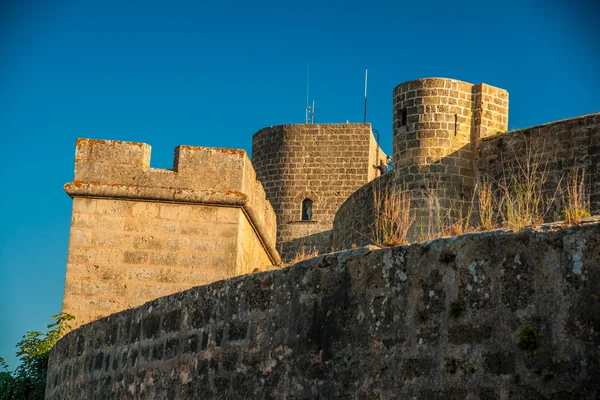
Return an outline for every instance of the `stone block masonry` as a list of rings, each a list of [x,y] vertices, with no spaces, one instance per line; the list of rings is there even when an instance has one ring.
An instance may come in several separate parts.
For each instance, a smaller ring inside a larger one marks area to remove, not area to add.
[[[344,200],[360,187],[376,177],[378,173],[372,166],[387,157],[377,144],[371,130],[370,124],[308,124],[306,125],[283,125],[264,128],[254,134],[252,146],[252,161],[259,179],[264,185],[267,198],[272,204],[277,215],[277,245],[284,259],[290,259],[304,247],[317,249],[322,253],[331,251],[331,231],[335,214]],[[312,219],[302,221],[302,202],[307,199],[312,201]]]
[[[50,353],[46,399],[225,399],[308,398],[335,399],[372,398],[381,399],[597,399],[600,395],[600,225],[597,218],[583,225],[555,231],[551,225],[516,233],[492,231],[379,250],[364,248],[320,256],[285,269],[238,277],[153,300],[143,306],[112,315],[79,328],[60,339]]]
[[[412,207],[416,214],[415,230],[423,231],[432,224],[431,211],[432,198],[439,202],[441,214],[452,220],[460,217],[460,205],[467,201],[474,186],[476,171],[475,157],[478,139],[508,130],[508,94],[505,90],[481,83],[476,85],[456,80],[443,78],[427,78],[409,81],[397,86],[393,92],[393,151],[395,180],[407,184],[412,196]]]
[[[176,149],[173,170],[149,168],[150,146],[140,143],[78,139],[74,181],[65,185],[65,190],[74,199],[63,310],[75,316],[77,326],[124,309],[138,306],[150,300],[196,286],[256,271],[268,270],[281,261],[275,247],[275,216],[245,152],[238,150],[181,146]]]

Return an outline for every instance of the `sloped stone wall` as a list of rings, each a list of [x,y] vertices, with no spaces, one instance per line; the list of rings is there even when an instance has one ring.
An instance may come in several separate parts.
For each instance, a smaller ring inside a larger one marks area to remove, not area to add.
[[[600,393],[600,222],[554,231],[549,226],[517,233],[493,231],[380,250],[363,248],[320,256],[282,270],[244,276],[199,287],[153,301],[85,325],[61,338],[50,354],[46,399],[167,398],[172,399],[221,398],[266,399],[302,398],[453,399],[597,399]]]

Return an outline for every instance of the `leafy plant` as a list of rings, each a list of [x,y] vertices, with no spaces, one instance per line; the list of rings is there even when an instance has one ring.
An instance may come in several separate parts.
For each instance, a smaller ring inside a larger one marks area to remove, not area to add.
[[[46,333],[42,333],[38,331],[28,331],[17,344],[18,350],[16,354],[19,358],[21,363],[13,372],[8,372],[8,364],[0,357],[0,368],[5,369],[0,374],[0,400],[24,399],[31,400],[44,398],[48,357],[49,351],[63,334],[70,329],[69,321],[75,319],[72,315],[65,313],[52,316],[53,322],[48,325]]]

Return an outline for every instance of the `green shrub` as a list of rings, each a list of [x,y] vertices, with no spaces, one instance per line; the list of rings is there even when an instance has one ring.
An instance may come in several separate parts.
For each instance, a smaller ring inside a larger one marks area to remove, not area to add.
[[[44,399],[49,351],[65,331],[70,329],[69,321],[75,319],[72,315],[61,313],[52,317],[53,322],[47,326],[47,332],[43,334],[38,331],[28,331],[17,345],[19,349],[16,353],[22,363],[12,372],[8,372],[8,366],[0,356],[0,369],[5,369],[0,374],[0,400],[31,400]]]

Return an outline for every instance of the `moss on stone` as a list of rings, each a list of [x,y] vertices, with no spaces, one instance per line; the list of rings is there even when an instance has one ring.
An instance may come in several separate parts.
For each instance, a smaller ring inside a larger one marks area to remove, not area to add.
[[[531,325],[521,329],[518,336],[519,340],[519,347],[524,350],[528,352],[533,352],[538,348],[539,342],[539,332],[537,326]]]
[[[456,300],[450,303],[450,309],[449,313],[452,318],[456,319],[460,317],[464,312],[466,308],[465,302],[462,300]]]

